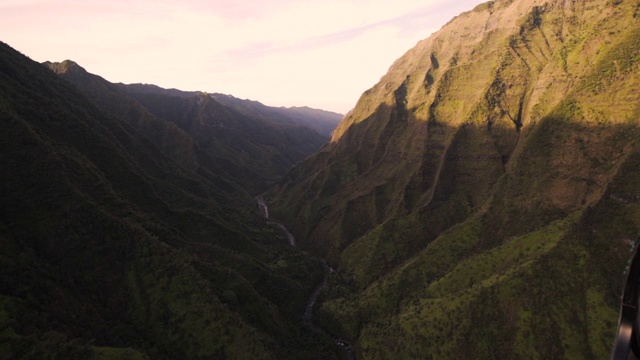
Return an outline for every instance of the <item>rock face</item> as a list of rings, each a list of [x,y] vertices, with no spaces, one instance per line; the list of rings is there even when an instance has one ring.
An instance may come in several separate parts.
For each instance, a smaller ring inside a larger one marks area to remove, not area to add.
[[[317,315],[331,331],[355,341],[362,358],[509,358],[608,357],[616,326],[619,288],[630,245],[640,228],[640,154],[638,145],[640,106],[640,5],[635,1],[567,1],[505,0],[485,3],[457,17],[396,61],[379,83],[365,92],[333,134],[331,143],[293,169],[267,197],[274,216],[285,221],[302,246],[321,254],[339,267]]]

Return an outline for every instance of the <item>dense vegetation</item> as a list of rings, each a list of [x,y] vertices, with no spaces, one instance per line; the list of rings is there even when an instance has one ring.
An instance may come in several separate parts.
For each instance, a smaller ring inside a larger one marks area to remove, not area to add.
[[[640,229],[640,123],[640,21],[637,1],[567,1],[496,0],[461,15],[397,60],[379,83],[363,94],[354,110],[341,122],[329,145],[293,169],[269,194],[273,212],[288,224],[302,246],[324,255],[339,269],[332,277],[317,314],[322,325],[356,344],[359,357],[369,359],[418,358],[607,358],[614,338],[622,276],[632,243]]]
[[[130,98],[112,89],[110,84],[95,79],[93,94],[84,89],[91,102],[76,88],[46,68],[0,42],[0,170],[0,358],[49,359],[179,359],[232,359],[339,358],[340,354],[328,337],[303,329],[302,321],[306,300],[324,274],[320,261],[289,247],[283,234],[262,219],[251,195],[219,169],[220,159],[200,150],[200,145],[181,129],[157,117]]]
[[[289,167],[320,147],[330,125],[309,129],[309,119],[336,116],[307,109],[276,109],[224,95],[186,92],[147,85],[112,84],[71,62],[38,64],[0,43],[0,204],[0,358],[157,359],[328,359],[344,357],[328,336],[304,327],[302,319],[307,298],[325,274],[321,260],[288,246],[284,234],[261,218],[252,196],[278,181],[267,196],[273,214],[287,223],[303,248],[327,259],[335,268],[315,310],[315,324],[353,342],[361,359],[432,358],[607,358],[613,340],[623,272],[640,227],[640,2],[636,1],[495,0],[463,13],[397,60],[380,82],[366,92],[324,146],[277,181]]]
[[[61,63],[44,63],[50,68],[75,86],[103,110],[126,121],[147,136],[176,162],[195,168],[199,165],[209,169],[219,177],[255,194],[262,192],[292,166],[325,144],[340,119],[340,114],[311,109],[289,108],[272,108],[253,101],[237,99],[227,95],[186,92],[174,89],[163,89],[153,85],[138,84],[128,85],[110,83],[98,76],[88,73],[76,63],[68,60]]]

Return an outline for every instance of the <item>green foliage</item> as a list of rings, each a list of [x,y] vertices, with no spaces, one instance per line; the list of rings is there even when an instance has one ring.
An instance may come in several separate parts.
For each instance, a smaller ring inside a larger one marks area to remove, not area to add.
[[[104,111],[125,121],[138,130],[144,133],[168,156],[181,165],[208,176],[215,182],[236,192],[239,198],[246,189],[253,193],[262,192],[291,166],[319,148],[326,140],[329,132],[334,128],[341,115],[306,108],[282,109],[272,108],[246,100],[235,99],[229,96],[161,89],[152,85],[132,85],[114,84],[87,72],[77,64],[68,61],[64,63],[44,63],[50,68],[75,86]],[[307,126],[323,131],[325,135],[321,136]]]
[[[124,121],[99,109],[71,85],[43,67],[0,43],[0,116],[3,120],[3,132],[0,136],[1,198],[0,221],[0,353],[11,358],[113,358],[130,359],[221,358],[250,359],[336,357],[330,340],[304,330],[300,318],[308,297],[324,272],[320,261],[287,246],[279,234],[261,218],[253,199],[222,172],[217,174],[205,156],[195,150],[196,163],[180,165],[174,161],[184,155],[163,150],[162,136],[187,136],[170,125],[159,123],[145,112]],[[176,143],[177,147],[187,151],[193,142]],[[159,131],[154,135],[141,132],[153,129]],[[132,103],[114,95],[124,105]]]
[[[304,247],[327,257],[339,269],[330,276],[316,313],[317,324],[355,343],[361,358],[605,358],[613,340],[622,274],[640,223],[639,96],[637,3],[596,2],[568,7],[504,1],[486,3],[459,17],[397,61],[379,83],[365,94],[334,135],[333,142],[292,169],[266,197],[273,203],[272,214],[288,223]],[[47,351],[72,356],[175,358],[336,358],[336,353],[326,338],[302,330],[299,317],[312,288],[323,276],[321,264],[304,253],[286,248],[284,239],[249,209],[251,197],[234,182],[258,189],[258,183],[274,179],[294,162],[279,143],[300,144],[306,132],[257,127],[247,114],[265,110],[256,106],[248,109],[228,98],[137,87],[112,89],[93,98],[137,114],[121,122],[117,110],[106,116],[71,88],[8,50],[0,53],[0,115],[7,120],[0,139],[4,210],[0,214],[1,278],[0,323],[3,351],[37,356]],[[214,134],[203,131],[202,124],[220,125]],[[167,137],[181,137],[172,150]]]
[[[624,34],[620,36],[620,41],[608,51],[603,52],[603,54],[600,58],[596,69],[584,80],[579,90],[591,92],[593,94],[599,94],[604,92],[607,87],[611,86],[614,82],[623,80],[625,75],[634,69],[640,61],[640,30],[635,27],[630,29]]]
[[[637,4],[604,2],[568,7],[508,1],[487,3],[461,15],[399,59],[377,85],[365,93],[331,146],[297,166],[271,195],[278,208],[296,208],[306,189],[313,188],[313,196],[302,201],[323,204],[310,220],[306,212],[293,212],[287,221],[305,223],[299,236],[339,265],[316,313],[322,326],[357,343],[360,358],[603,358],[608,356],[616,324],[622,273],[629,253],[629,243],[639,231],[637,168],[639,103],[638,48]],[[358,175],[337,186],[325,174],[337,174],[355,157]],[[406,101],[408,123],[399,126],[397,105]]]

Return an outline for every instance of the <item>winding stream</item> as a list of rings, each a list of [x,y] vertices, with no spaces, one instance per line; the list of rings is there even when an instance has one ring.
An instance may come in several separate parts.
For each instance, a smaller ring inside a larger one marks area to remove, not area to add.
[[[303,317],[303,321],[306,326],[313,330],[322,332],[328,335],[333,339],[335,344],[342,348],[347,354],[349,360],[356,360],[355,350],[352,344],[348,341],[340,338],[316,326],[313,322],[313,309],[321,292],[327,285],[327,276],[334,271],[325,260],[323,260],[324,272],[323,280],[316,286],[307,303]],[[268,207],[262,195],[260,195],[255,198],[264,218],[270,221]],[[271,220],[270,222],[274,224],[280,228],[286,236],[291,246],[296,248],[296,242],[294,237],[283,224]]]

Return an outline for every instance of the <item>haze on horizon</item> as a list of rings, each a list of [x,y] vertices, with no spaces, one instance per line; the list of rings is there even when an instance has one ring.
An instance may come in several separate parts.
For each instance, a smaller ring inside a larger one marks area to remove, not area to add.
[[[277,0],[267,2],[252,0],[190,0],[186,1],[118,0],[0,0],[0,39],[36,61],[60,61],[71,59],[92,72],[112,82],[156,84],[163,87],[224,93],[261,102],[273,106],[307,106],[345,113],[354,106],[362,92],[374,85],[396,59],[458,14],[471,9],[482,0],[447,1],[443,0],[399,0],[392,3],[384,0],[311,0],[307,1]]]

